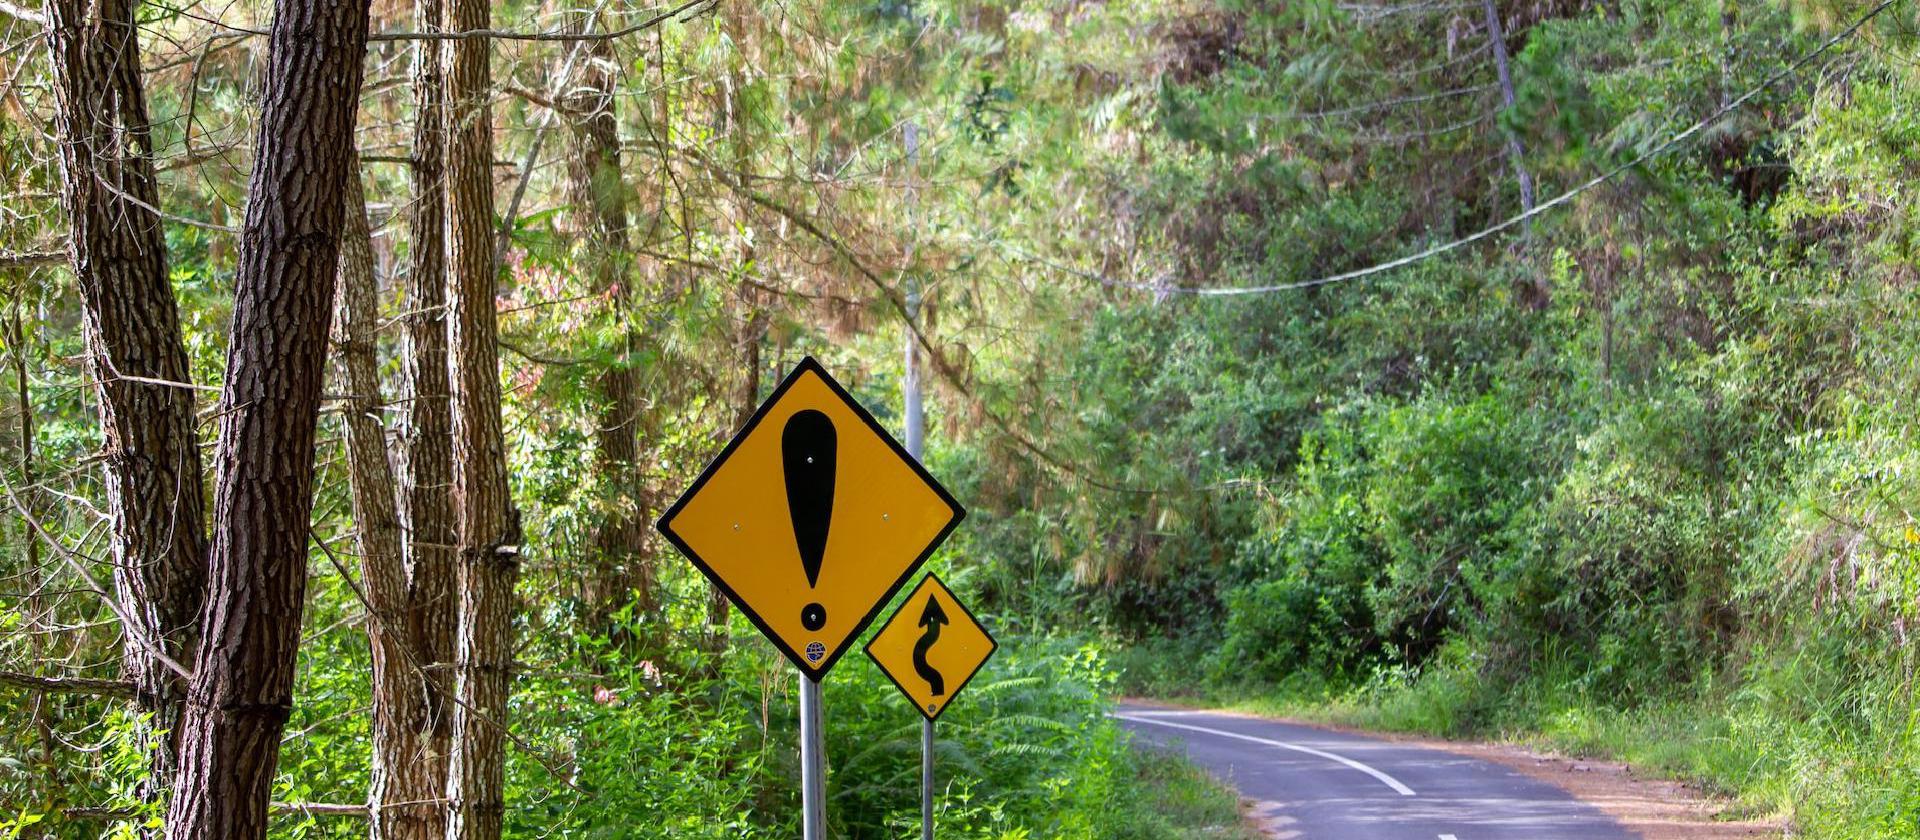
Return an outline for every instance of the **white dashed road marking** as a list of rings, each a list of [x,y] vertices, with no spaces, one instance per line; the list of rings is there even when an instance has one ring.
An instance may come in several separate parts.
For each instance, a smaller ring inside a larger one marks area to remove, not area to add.
[[[1343,756],[1308,747],[1220,730],[1161,720],[1134,714],[1114,714],[1114,718],[1144,724],[1197,732],[1285,749],[1329,760],[1371,776],[1403,796],[1416,796],[1416,792],[1391,776],[1370,766]],[[1458,840],[1451,835],[1442,835],[1440,840]]]

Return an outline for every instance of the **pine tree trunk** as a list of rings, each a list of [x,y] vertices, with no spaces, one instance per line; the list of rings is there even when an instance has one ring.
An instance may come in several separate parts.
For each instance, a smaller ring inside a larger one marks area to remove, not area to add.
[[[604,485],[613,491],[614,499],[594,536],[596,567],[604,577],[595,594],[595,608],[602,613],[617,609],[630,591],[637,590],[643,609],[653,608],[653,571],[644,549],[645,532],[641,511],[642,490],[638,444],[639,387],[631,356],[641,338],[626,320],[630,299],[627,280],[629,253],[626,189],[623,179],[613,89],[616,64],[610,40],[590,42],[582,71],[566,102],[571,128],[567,171],[571,203],[583,217],[584,250],[592,271],[594,291],[623,323],[621,358],[598,377],[595,467]]]
[[[402,511],[408,579],[408,625],[419,662],[430,666],[452,663],[457,615],[454,520],[451,497],[452,429],[447,341],[446,194],[444,186],[446,113],[438,44],[430,42],[417,47],[414,72],[416,109],[411,173],[415,200],[410,223],[405,325],[407,345],[403,363],[409,391],[402,449]],[[394,766],[384,798],[393,803],[434,803],[432,807],[411,807],[406,815],[419,818],[418,825],[400,821],[385,825],[398,840],[440,840],[446,833],[447,812],[443,802],[452,747],[452,675],[444,668],[430,668],[424,676],[424,717],[408,721],[422,733],[420,754],[404,766]],[[418,0],[417,11],[421,32],[444,29],[445,15],[441,0]]]
[[[127,619],[121,665],[154,729],[177,732],[186,686],[167,661],[190,663],[196,621],[204,594],[206,554],[203,477],[195,424],[195,405],[176,301],[170,284],[156,187],[132,0],[51,0],[46,6],[63,202],[71,224],[70,257],[82,304],[88,367],[104,435],[104,484],[113,530],[111,549],[115,595]],[[143,796],[153,801],[175,768],[173,743],[161,743],[150,757],[153,785]]]
[[[512,654],[513,588],[517,574],[519,527],[509,494],[501,419],[494,254],[489,48],[487,39],[452,40],[443,50],[449,119],[445,180],[448,191],[449,350],[452,387],[453,497],[459,557],[457,563],[458,622],[455,639],[452,753],[447,780],[448,840],[494,840],[500,836],[503,812],[504,740]],[[489,27],[489,4],[483,0],[453,0],[448,24],[455,32]]]
[[[760,268],[752,239],[744,243],[740,262],[749,269],[743,271],[738,291],[741,309],[740,329],[734,339],[741,352],[742,374],[739,391],[735,398],[734,432],[743,429],[758,407],[762,358],[761,346],[765,318],[759,290],[751,275]],[[747,61],[738,57],[731,73],[731,94],[728,101],[728,121],[730,138],[734,149],[734,179],[742,185],[750,183],[754,147],[745,118],[745,107],[740,98],[747,85]],[[728,631],[730,603],[724,591],[715,585],[707,592],[708,623],[712,647],[716,653],[724,652],[729,642]],[[723,26],[736,51],[743,54],[749,47],[751,37],[745,17],[737,10],[722,17]],[[748,229],[752,227],[755,208],[752,202],[736,192],[734,196],[735,225]]]
[[[422,666],[453,663],[453,632],[459,616],[455,584],[455,534],[453,530],[453,406],[447,371],[447,195],[445,191],[445,93],[438,45],[428,41],[417,48],[413,70],[413,214],[409,220],[409,252],[407,256],[407,351],[403,363],[409,395],[401,455],[401,519],[407,532],[407,628],[413,635],[413,649]],[[453,755],[453,675],[443,667],[431,667],[421,676],[424,705],[402,722],[419,730],[420,755],[392,768],[382,798],[391,804],[408,804],[405,818],[383,823],[389,835],[398,840],[441,840],[447,831],[447,766]],[[423,34],[445,28],[445,11],[440,0],[419,0],[419,27]]]
[[[24,281],[10,308],[4,339],[11,349],[17,411],[19,504],[25,516],[38,517],[41,511],[34,416],[36,410],[32,398],[28,365],[29,341],[23,311],[25,306]],[[54,589],[54,578],[43,569],[40,540],[25,534],[25,583],[30,589],[25,601],[25,629],[29,634],[28,651],[38,676],[50,678],[49,667],[55,664],[47,656],[48,641],[58,632],[52,604],[48,600]],[[59,789],[64,783],[57,738],[53,732],[48,693],[36,690],[28,693],[29,717],[41,748],[40,765],[48,789]]]
[[[349,176],[369,15],[368,0],[284,0],[276,4],[262,84],[258,139],[239,251],[234,315],[220,412],[208,602],[201,616],[202,641],[181,734],[179,771],[165,829],[172,840],[265,838],[273,773],[291,704],[306,576],[315,433],[327,351],[327,335],[344,204],[342,191]]]
[[[762,351],[761,344],[764,315],[759,304],[758,291],[743,281],[742,296],[747,312],[739,338],[743,351],[742,365],[744,369],[739,392],[735,398],[735,419],[733,427],[736,434],[744,428],[758,407],[761,378]],[[714,652],[723,652],[729,644],[728,634],[730,603],[726,593],[717,586],[711,586],[707,594],[708,621]]]
[[[335,313],[335,340],[340,383],[347,397],[344,420],[351,504],[360,559],[362,587],[371,616],[366,625],[372,664],[372,752],[368,801],[371,838],[426,840],[428,826],[438,822],[441,777],[428,776],[421,790],[429,716],[420,659],[409,622],[408,586],[394,475],[387,453],[375,328],[378,318],[377,283],[363,188],[357,171],[348,176]]]

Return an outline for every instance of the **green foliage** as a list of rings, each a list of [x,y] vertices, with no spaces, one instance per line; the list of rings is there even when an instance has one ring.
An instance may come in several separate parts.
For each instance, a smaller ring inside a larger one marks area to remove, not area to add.
[[[508,455],[525,534],[507,819],[515,836],[774,838],[795,829],[793,682],[738,618],[714,638],[704,582],[657,544],[612,569],[594,539],[619,514],[655,515],[802,352],[825,357],[883,422],[897,423],[900,341],[892,299],[910,284],[923,292],[932,469],[971,510],[942,563],[1006,645],[940,727],[943,837],[1171,838],[1232,830],[1232,798],[1170,756],[1134,753],[1105,715],[1112,692],[1242,693],[1371,725],[1442,732],[1528,732],[1567,748],[1620,755],[1742,795],[1817,837],[1884,837],[1920,834],[1913,633],[1920,631],[1920,294],[1920,95],[1912,10],[1899,9],[1685,145],[1505,233],[1357,281],[1310,283],[1481,232],[1520,210],[1509,135],[1545,199],[1653,148],[1846,25],[1862,2],[1674,0],[1504,2],[1516,89],[1511,107],[1495,86],[1482,24],[1441,4],[1144,0],[1067,4],[884,0],[726,6],[612,44],[622,170],[595,170],[589,192],[627,202],[629,247],[594,254],[555,157],[531,168],[500,283]],[[250,121],[251,54],[208,41],[208,20],[143,6],[169,259],[195,383],[220,385]],[[31,434],[0,438],[7,488],[61,546],[104,573],[95,421],[71,281],[57,269],[4,267],[7,383],[26,387]],[[291,801],[359,802],[368,785],[367,653],[335,416],[325,418],[298,692],[274,796]],[[148,732],[117,705],[3,690],[49,724],[0,731],[0,836],[92,836],[101,826],[51,825],[67,806],[135,808]],[[916,815],[918,719],[857,655],[828,685],[835,830],[856,839],[909,836]],[[22,591],[72,590],[54,605],[11,593],[0,601],[0,653],[13,671],[53,665],[111,672],[114,618],[17,517],[1,524],[0,571]],[[0,119],[0,252],[28,252],[58,244],[57,173],[34,90],[9,86]],[[369,87],[361,146],[388,281],[406,256],[404,151],[414,118],[401,84]],[[537,101],[564,46],[498,42],[500,155],[565,143]],[[608,370],[632,371],[642,385],[640,482],[597,468]],[[275,830],[294,837],[354,837],[352,820],[286,814]],[[514,2],[496,9],[502,28],[548,27],[546,6]],[[400,397],[397,330],[383,330],[382,370]],[[8,78],[36,79],[44,58],[11,53]],[[1189,291],[1307,283],[1265,295],[1199,296]],[[107,827],[125,836],[154,812]]]
[[[1253,296],[1186,297],[1173,290],[1294,283],[1366,266],[1480,230],[1518,210],[1504,134],[1517,135],[1543,199],[1647,150],[1764,79],[1861,13],[1862,3],[1507,3],[1517,102],[1498,107],[1478,25],[1401,8],[1229,2],[1163,12],[1160,72],[1130,81],[1151,130],[1126,136],[1141,164],[1123,185],[1130,259],[1078,242],[1042,252],[1104,283],[1015,371],[1033,384],[1003,402],[1052,458],[981,451],[953,456],[992,503],[968,542],[993,601],[1117,635],[1126,689],[1164,694],[1270,692],[1365,723],[1431,731],[1532,731],[1559,743],[1619,754],[1744,795],[1758,810],[1785,810],[1814,837],[1903,837],[1915,831],[1912,634],[1920,620],[1915,435],[1915,160],[1911,13],[1892,12],[1835,51],[1825,68],[1770,87],[1694,141],[1484,247],[1463,248],[1361,280]]]
[[[968,686],[963,700],[937,723],[936,787],[942,797],[937,812],[941,834],[972,838],[1044,838],[1173,837],[1181,821],[1147,817],[1148,809],[1113,806],[1138,799],[1134,758],[1123,734],[1106,718],[1114,675],[1098,646],[1061,639],[1002,635],[1000,651]],[[830,812],[839,832],[850,838],[911,836],[919,827],[920,719],[872,664],[863,661],[844,668],[850,672],[827,686],[826,705],[834,719],[827,732],[838,782],[830,792]],[[1198,796],[1191,781],[1182,796]],[[1219,820],[1218,809],[1204,815]]]

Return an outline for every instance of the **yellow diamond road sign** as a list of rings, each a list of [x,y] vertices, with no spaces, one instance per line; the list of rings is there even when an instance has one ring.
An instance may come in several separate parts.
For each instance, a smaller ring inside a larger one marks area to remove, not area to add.
[[[935,575],[929,574],[866,646],[866,653],[929,720],[936,719],[997,648],[997,643],[980,623]]]
[[[724,593],[803,672],[816,679],[824,675],[965,515],[963,508],[810,356],[801,362],[658,523],[659,530]]]

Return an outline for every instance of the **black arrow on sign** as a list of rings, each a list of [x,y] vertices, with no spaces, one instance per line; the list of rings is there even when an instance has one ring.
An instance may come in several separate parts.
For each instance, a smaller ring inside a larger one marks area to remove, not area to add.
[[[914,647],[913,662],[916,673],[929,683],[932,695],[941,697],[944,693],[944,680],[942,674],[927,662],[926,655],[939,638],[941,626],[950,621],[940,606],[936,597],[930,595],[918,624],[926,629]]]

